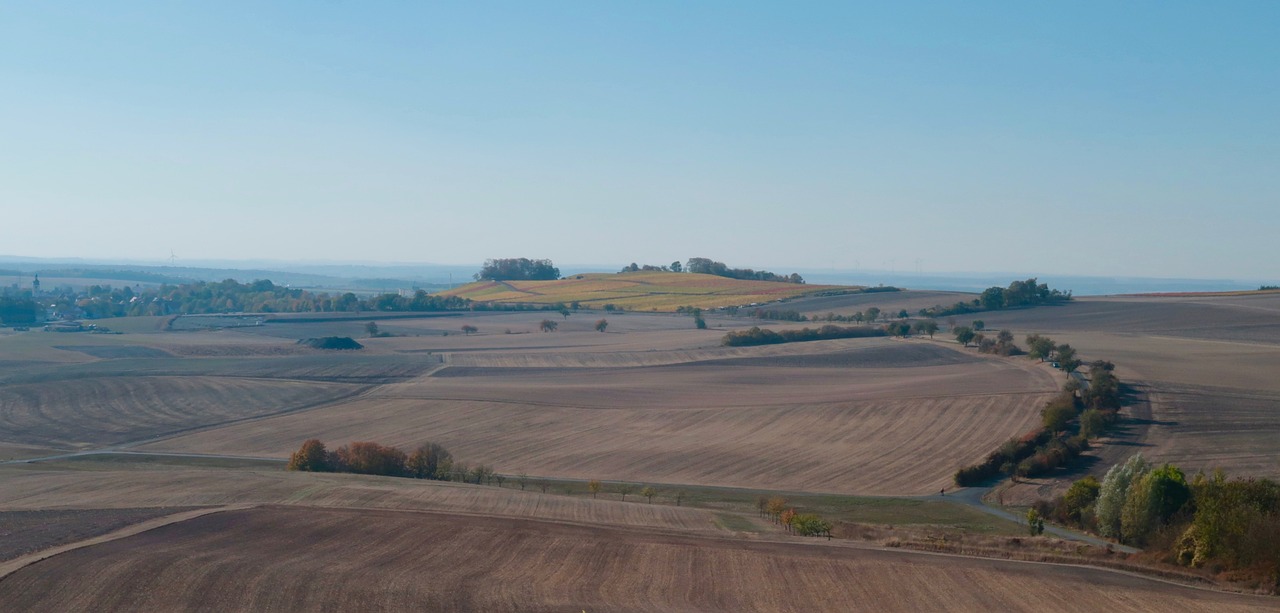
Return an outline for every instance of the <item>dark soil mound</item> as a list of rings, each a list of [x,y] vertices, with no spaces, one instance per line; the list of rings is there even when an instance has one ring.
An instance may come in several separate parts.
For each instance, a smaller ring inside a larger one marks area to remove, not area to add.
[[[329,337],[301,339],[297,343],[319,349],[334,350],[355,350],[362,349],[363,345],[349,337],[340,337],[333,336]]]

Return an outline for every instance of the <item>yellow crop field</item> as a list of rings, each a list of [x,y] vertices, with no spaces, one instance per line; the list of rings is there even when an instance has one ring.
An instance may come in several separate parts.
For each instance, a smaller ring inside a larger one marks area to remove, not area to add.
[[[599,273],[576,275],[564,279],[547,281],[478,281],[441,294],[464,297],[478,302],[548,304],[577,302],[588,308],[600,308],[610,303],[622,309],[670,312],[684,306],[708,309],[771,302],[822,293],[855,292],[861,288],[849,286],[812,285],[742,280],[702,274],[659,272],[614,273]]]

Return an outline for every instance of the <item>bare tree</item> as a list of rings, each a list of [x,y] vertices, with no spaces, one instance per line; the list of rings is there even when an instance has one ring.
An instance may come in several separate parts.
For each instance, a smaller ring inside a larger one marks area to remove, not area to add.
[[[627,484],[623,483],[625,484],[621,484],[617,487],[617,491],[621,496],[623,501],[625,501],[626,496],[634,491],[634,486],[631,484]]]

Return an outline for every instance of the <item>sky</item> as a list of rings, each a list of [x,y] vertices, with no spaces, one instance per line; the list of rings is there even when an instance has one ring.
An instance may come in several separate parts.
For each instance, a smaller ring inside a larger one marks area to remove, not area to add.
[[[0,4],[0,255],[156,260],[258,259],[468,264],[498,257],[550,258],[559,263],[665,263],[699,256],[770,271],[803,268],[1276,279],[1280,243],[1280,3],[1101,2],[1031,3],[474,2],[420,3],[330,0],[301,2],[41,2]]]

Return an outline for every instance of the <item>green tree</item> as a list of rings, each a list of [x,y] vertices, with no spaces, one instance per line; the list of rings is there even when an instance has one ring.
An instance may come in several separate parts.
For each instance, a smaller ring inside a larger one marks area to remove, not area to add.
[[[959,326],[952,329],[952,331],[957,341],[958,342],[967,347],[970,342],[972,342],[976,334],[969,326]]]
[[[439,443],[429,442],[418,447],[409,457],[406,464],[410,476],[422,479],[444,479],[444,468],[452,462],[452,454]]]
[[[540,322],[540,328],[542,332],[554,332],[558,327],[558,323],[553,320],[545,319]]]
[[[467,324],[469,325],[463,325],[461,328],[465,335],[469,335],[478,332],[478,328],[476,326]]]
[[[606,319],[602,318],[595,323],[595,329],[599,332],[604,333],[609,325]]]
[[[981,331],[985,330],[985,322],[982,320],[976,320],[972,322],[972,328],[976,331]]]
[[[919,332],[926,334],[932,339],[934,335],[939,329],[938,323],[932,319],[927,319],[919,323]]]
[[[1100,411],[1093,409],[1088,409],[1081,414],[1080,419],[1081,428],[1080,433],[1087,438],[1095,438],[1101,435],[1106,429],[1107,421]]]
[[[1141,454],[1135,454],[1124,463],[1112,467],[1106,474],[1101,485],[1095,509],[1099,532],[1104,536],[1116,538],[1121,537],[1122,521],[1122,513],[1129,495],[1131,485],[1141,479],[1149,469],[1149,465]]]
[[[1039,512],[1034,508],[1028,510],[1026,517],[1028,525],[1028,531],[1031,536],[1038,536],[1043,534],[1045,526],[1044,521]]]
[[[1034,334],[1026,336],[1026,340],[1028,347],[1028,353],[1029,357],[1043,361],[1049,358],[1056,348],[1054,341],[1047,337]]]
[[[572,313],[567,307],[563,307],[558,312],[564,317],[565,321]]]
[[[640,495],[645,497],[650,505],[652,502],[652,498],[657,494],[657,490],[651,486],[646,486],[640,490]]]
[[[601,482],[597,480],[589,480],[587,486],[588,490],[591,492],[593,499],[597,497],[598,493],[604,488]]]
[[[681,262],[677,260],[677,261],[672,262],[669,268],[673,272],[683,272],[683,266]]]
[[[1057,402],[1051,402],[1042,412],[1042,423],[1044,428],[1054,433],[1065,431],[1068,425],[1076,416],[1076,411],[1074,407],[1068,404]]]
[[[634,492],[634,485],[626,483],[622,483],[617,486],[616,491],[621,495],[622,501],[625,502],[626,496]]]
[[[365,324],[365,329],[369,337],[378,337],[380,333],[379,332],[379,328],[376,322],[371,321]]]
[[[1073,483],[1063,497],[1064,511],[1068,518],[1079,523],[1083,523],[1086,514],[1096,501],[1099,495],[1101,484],[1096,478],[1090,475]]]
[[[871,307],[865,310],[865,317],[868,322],[873,322],[880,316],[881,312],[880,308],[875,307]]]
[[[1077,356],[1077,351],[1068,344],[1061,344],[1056,347],[1056,357],[1060,369],[1068,373],[1075,371],[1081,363]]]

